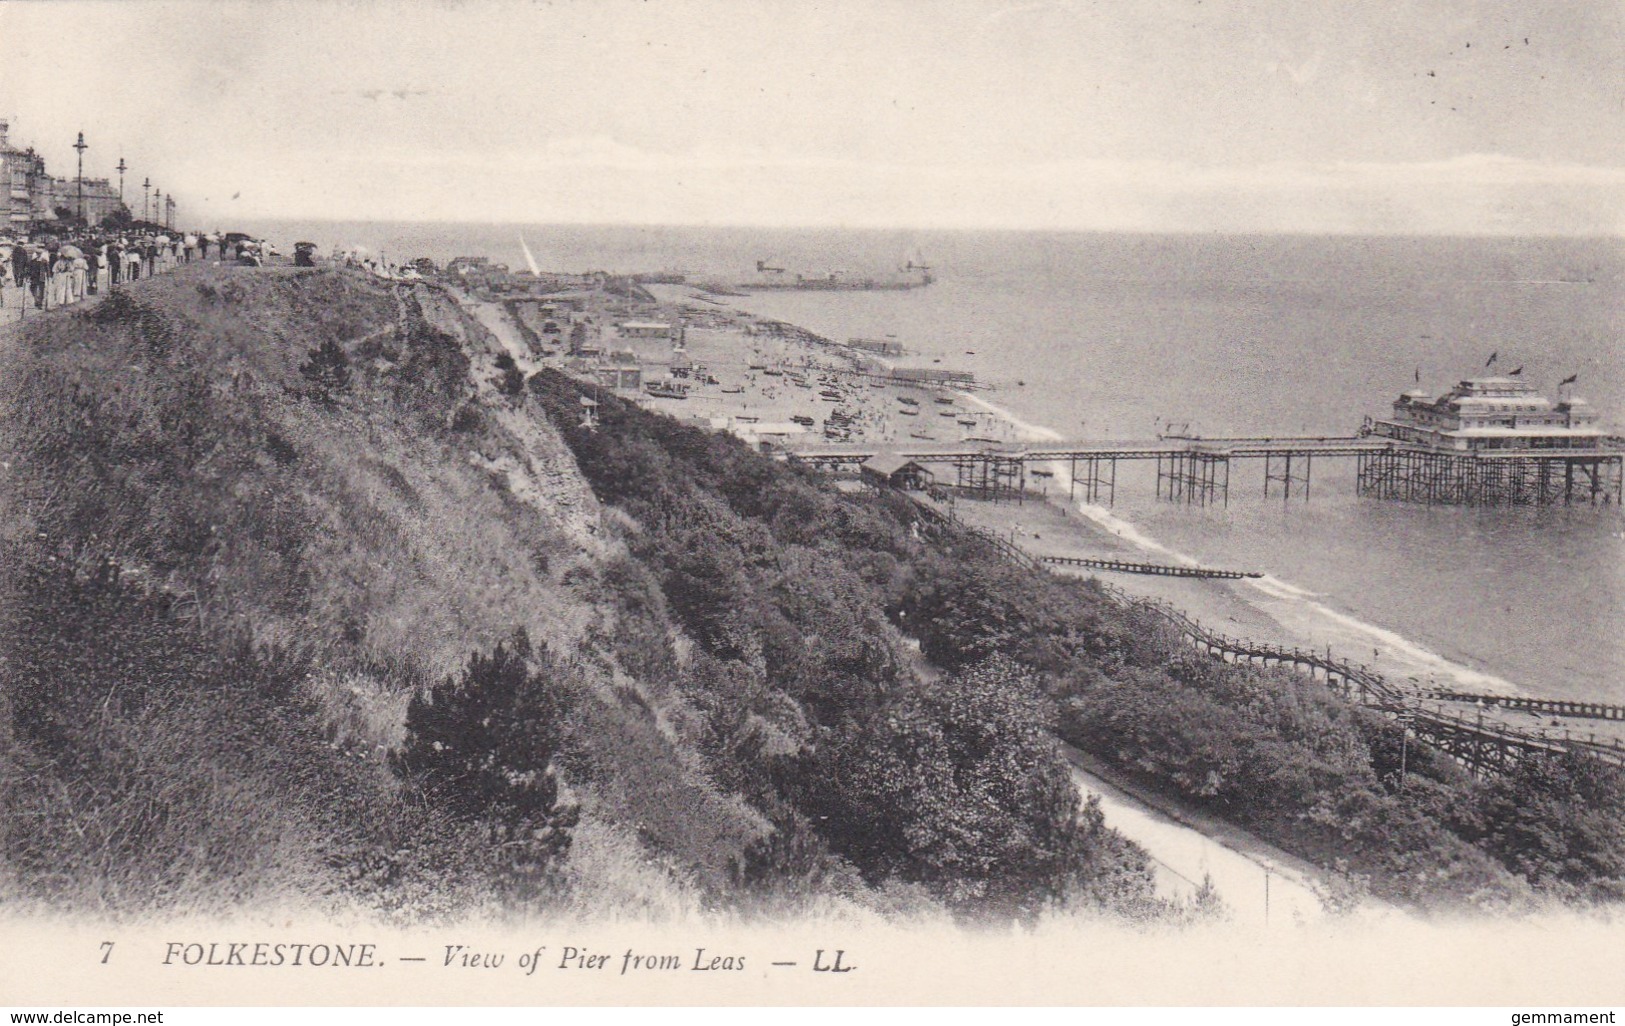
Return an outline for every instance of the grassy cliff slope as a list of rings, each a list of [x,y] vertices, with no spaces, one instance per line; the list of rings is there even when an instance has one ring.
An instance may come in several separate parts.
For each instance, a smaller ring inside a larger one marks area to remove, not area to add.
[[[1144,859],[1077,800],[1048,731],[1054,712],[1015,666],[980,666],[935,685],[918,682],[876,588],[922,545],[878,500],[851,501],[719,450],[714,480],[695,482],[690,463],[643,444],[610,473],[666,503],[601,506],[613,483],[584,479],[535,388],[517,388],[490,334],[434,287],[396,288],[344,272],[198,266],[119,290],[92,309],[37,319],[0,345],[0,840],[0,888],[10,902],[113,915],[287,902],[413,918],[513,911],[665,917],[705,910],[873,913],[932,910],[1023,916],[1077,904],[1150,915],[1179,914],[1150,900]],[[805,534],[830,515],[848,525],[847,546]]]

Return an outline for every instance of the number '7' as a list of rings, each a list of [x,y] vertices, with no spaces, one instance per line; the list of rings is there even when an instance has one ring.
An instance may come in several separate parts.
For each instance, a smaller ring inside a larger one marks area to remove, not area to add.
[[[109,941],[102,941],[99,946],[103,949],[103,955],[101,960],[101,964],[107,964],[113,949],[115,942]]]

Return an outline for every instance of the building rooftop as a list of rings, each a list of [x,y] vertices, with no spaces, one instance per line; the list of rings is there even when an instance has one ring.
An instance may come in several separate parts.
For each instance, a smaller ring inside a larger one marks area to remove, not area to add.
[[[914,460],[891,451],[881,451],[862,463],[862,468],[876,472],[888,477],[914,463]]]

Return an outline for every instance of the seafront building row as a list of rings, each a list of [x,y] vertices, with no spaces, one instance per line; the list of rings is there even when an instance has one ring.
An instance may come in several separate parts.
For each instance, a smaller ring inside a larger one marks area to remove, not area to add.
[[[121,180],[116,186],[108,177],[57,177],[47,172],[45,159],[32,147],[21,148],[10,141],[8,120],[0,119],[0,181],[5,189],[0,208],[3,218],[0,231],[25,232],[42,222],[77,220],[82,217],[85,224],[95,226],[133,214],[122,198],[122,174],[126,167],[121,157],[119,164]],[[155,192],[142,218],[159,223],[171,223],[175,211],[175,198]],[[77,146],[81,156],[87,148],[81,133]]]

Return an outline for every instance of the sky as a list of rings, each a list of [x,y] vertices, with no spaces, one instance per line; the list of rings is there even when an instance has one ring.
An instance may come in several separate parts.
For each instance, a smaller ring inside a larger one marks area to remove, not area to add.
[[[57,175],[73,175],[75,133],[86,133],[86,175],[107,176],[122,155],[129,165],[125,193],[139,208],[143,178],[176,197],[182,214],[210,224],[232,216],[380,220],[1411,234],[1625,234],[1625,4],[1615,0],[798,0],[561,0],[557,2],[191,2],[0,2],[0,117],[10,118],[12,143],[37,147]]]

